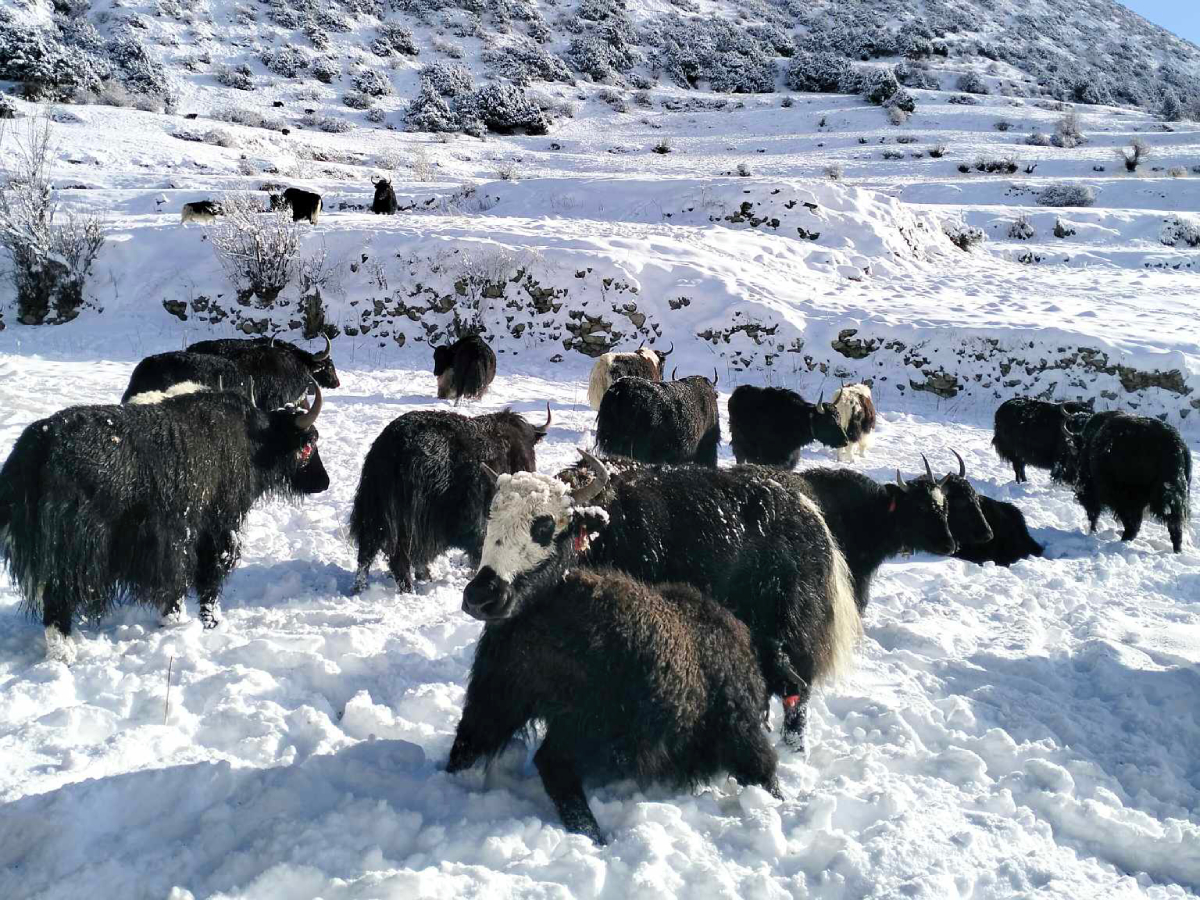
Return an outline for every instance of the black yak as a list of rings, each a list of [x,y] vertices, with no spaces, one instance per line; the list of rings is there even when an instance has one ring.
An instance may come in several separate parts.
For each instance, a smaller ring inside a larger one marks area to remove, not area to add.
[[[1043,556],[1044,548],[1034,540],[1030,534],[1021,510],[1013,504],[997,500],[975,492],[967,479],[965,462],[956,451],[952,451],[960,463],[958,474],[949,473],[942,481],[948,507],[950,528],[958,545],[953,557],[978,564],[993,562],[1001,566],[1009,566],[1023,558]],[[979,528],[977,514],[980,510],[986,523],[986,530]]]
[[[879,567],[885,560],[905,552],[919,551],[942,555],[952,554],[956,547],[948,519],[947,501],[944,491],[945,480],[935,481],[926,459],[926,476],[905,481],[898,470],[895,483],[881,484],[849,468],[811,468],[799,472],[771,473],[786,487],[810,497],[821,511],[848,564],[854,583],[856,605],[861,615],[869,601],[870,583]],[[976,502],[972,515],[973,527],[983,533],[987,532],[987,525]]]
[[[743,785],[758,785],[783,798],[776,777],[777,757],[762,726],[761,713],[769,698],[748,628],[718,604],[686,585],[647,585],[618,572],[575,568],[578,555],[575,532],[538,532],[562,547],[516,586],[506,607],[485,613],[470,604],[471,588],[464,595],[464,607],[487,623],[477,645],[464,707],[446,770],[454,773],[499,753],[515,733],[536,719],[546,722],[545,737],[533,760],[566,829],[606,843],[583,791],[584,780],[628,777],[644,785],[654,782],[691,786],[726,770]],[[494,510],[489,529],[509,527],[504,508]]]
[[[181,219],[181,225],[190,222],[195,222],[206,224],[213,222],[218,217],[224,215],[224,208],[221,203],[210,200],[204,200],[186,203],[182,206]]]
[[[855,455],[865,457],[873,439],[873,432],[876,422],[876,412],[870,388],[867,384],[858,383],[840,387],[833,397],[830,404],[837,413],[839,426],[845,433],[848,442],[846,446],[838,449],[838,459],[852,460]]]
[[[446,411],[420,411],[404,414],[390,423],[371,446],[364,461],[350,520],[350,534],[358,549],[358,566],[354,589],[358,593],[366,587],[370,565],[382,551],[400,591],[412,591],[412,569],[422,581],[428,578],[428,564],[451,547],[465,550],[474,566],[480,557],[493,485],[482,466],[499,473],[531,471],[536,467],[535,444],[544,437],[552,421],[548,404],[546,424],[535,427],[511,410],[470,418]]]
[[[718,448],[721,441],[715,385],[717,380],[715,371],[712,382],[700,375],[664,382],[657,382],[638,377],[625,377],[613,383],[602,399],[597,417],[596,432],[597,447],[606,455],[624,456],[647,463],[693,463],[716,468]]]
[[[788,469],[794,468],[799,460],[801,449],[815,440],[835,449],[848,447],[849,440],[839,421],[838,410],[820,400],[815,404],[806,402],[798,393],[784,388],[741,385],[733,391],[728,403],[732,450],[737,461]]]
[[[209,354],[184,351],[172,351],[146,357],[135,366],[128,385],[121,399],[121,403],[157,403],[166,396],[192,392],[194,384],[216,391],[233,391],[251,399],[252,382],[235,363],[227,359]],[[290,396],[293,401],[302,392],[296,392]],[[283,404],[274,404],[271,409]]]
[[[282,192],[282,203],[292,210],[293,221],[308,220],[313,226],[317,224],[323,203],[321,195],[317,193],[293,187],[289,187]]]
[[[658,351],[642,346],[636,352],[628,353],[609,352],[598,357],[592,368],[589,380],[588,399],[590,407],[598,410],[605,393],[614,382],[623,377],[640,377],[650,381],[659,382],[663,379],[665,360],[674,350],[673,343],[667,351]]]
[[[1066,419],[1086,420],[1091,411],[1085,404],[1076,402],[1054,403],[1027,397],[1017,397],[1004,402],[995,412],[993,447],[1002,459],[1012,464],[1016,482],[1027,482],[1026,467],[1052,469],[1067,443],[1062,426]]]
[[[464,595],[465,608],[475,616],[500,616],[545,566],[559,564],[550,558],[566,552],[578,553],[584,565],[616,568],[645,583],[680,582],[690,584],[725,607],[750,628],[769,692],[785,699],[784,735],[792,746],[802,745],[808,693],[813,684],[833,676],[849,663],[861,626],[846,561],[814,503],[759,471],[716,469],[693,466],[643,466],[620,461],[612,471],[586,452],[583,460],[593,479],[585,482],[578,466],[554,479],[540,474],[500,479],[499,490],[505,496],[494,501],[480,568]],[[577,483],[570,490],[563,479]]]
[[[438,383],[437,395],[439,399],[455,399],[455,406],[461,398],[481,399],[496,376],[496,355],[489,345],[478,335],[470,335],[460,339],[451,345],[445,345],[434,348],[434,374]]]
[[[323,492],[330,483],[318,451],[315,423],[323,404],[318,386],[311,410],[294,406],[267,413],[233,392],[211,392],[194,385],[195,390],[147,404],[72,407],[29,425],[0,470],[0,553],[29,610],[42,615],[49,649],[57,647],[69,656],[69,646],[58,637],[68,635],[75,615],[101,616],[122,599],[148,604],[167,614],[179,608],[188,589],[196,590],[205,627],[216,625],[219,588],[238,560],[238,532],[250,508],[264,495],[291,496]]]
[[[371,210],[374,214],[382,214],[393,215],[397,212],[398,206],[397,199],[391,181],[386,179],[379,179],[373,182],[374,194]]]
[[[1115,412],[1097,414],[1088,421],[1081,436],[1071,436],[1076,458],[1075,496],[1087,513],[1090,532],[1094,533],[1101,513],[1107,508],[1123,525],[1122,541],[1130,541],[1137,537],[1146,511],[1167,526],[1174,552],[1181,552],[1184,533],[1189,517],[1192,458],[1187,445],[1174,427],[1157,419]]]

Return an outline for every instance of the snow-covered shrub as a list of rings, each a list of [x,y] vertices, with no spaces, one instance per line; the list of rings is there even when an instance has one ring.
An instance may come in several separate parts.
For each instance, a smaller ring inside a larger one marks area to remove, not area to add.
[[[1160,242],[1168,246],[1176,246],[1182,243],[1189,247],[1200,247],[1200,221],[1176,215],[1166,222],[1160,233]]]
[[[566,61],[579,73],[590,77],[596,81],[602,81],[629,71],[637,62],[638,56],[631,40],[619,30],[613,35],[621,35],[617,41],[611,42],[604,37],[597,35],[576,38],[571,41],[566,52]]]
[[[203,135],[202,142],[215,146],[219,146],[226,149],[232,149],[237,147],[238,143],[235,137],[229,132],[223,129],[211,129]]]
[[[523,90],[511,85],[494,83],[483,86],[474,93],[471,104],[476,117],[482,122],[488,131],[501,134],[520,132],[532,135],[547,134],[548,124],[541,110],[531,101]]]
[[[1025,145],[1046,147],[1052,144],[1052,136],[1043,132],[1039,132],[1035,130],[1029,135],[1025,137],[1024,141]]]
[[[506,160],[497,164],[495,173],[498,180],[505,181],[516,181],[519,177],[519,171],[516,162],[510,160]]]
[[[1162,119],[1169,122],[1178,122],[1186,118],[1186,111],[1174,88],[1168,87],[1164,92],[1159,112]]]
[[[458,64],[436,63],[423,70],[421,89],[409,106],[405,118],[405,125],[409,130],[442,133],[462,132],[478,136],[487,131],[504,134],[523,131],[528,134],[545,134],[548,130],[548,122],[540,106],[521,88],[509,84],[493,83],[473,90],[469,70]]]
[[[900,85],[892,71],[888,69],[873,69],[864,77],[862,91],[863,97],[867,102],[877,105],[882,105],[893,97],[900,89]]]
[[[1008,232],[1008,237],[1015,240],[1030,240],[1036,236],[1036,230],[1026,215],[1023,214],[1009,224]]]
[[[736,172],[739,177],[749,177],[753,174],[749,165],[743,162],[738,164],[736,168]]]
[[[1150,153],[1149,148],[1141,138],[1133,138],[1129,151],[1117,147],[1115,152],[1124,163],[1127,172],[1135,173],[1140,164]]]
[[[360,91],[352,90],[346,92],[343,96],[343,103],[348,107],[354,109],[363,110],[370,109],[375,99]]]
[[[501,47],[485,47],[481,55],[483,61],[494,75],[507,79],[517,86],[525,87],[535,80],[573,84],[574,79],[569,68],[561,58],[528,41],[520,41]]]
[[[322,83],[329,84],[339,77],[340,73],[340,68],[338,64],[335,60],[325,57],[321,57],[313,62],[311,68],[312,74]]]
[[[714,91],[725,93],[769,93],[775,90],[774,48],[756,37],[748,30],[721,18],[685,18],[675,15],[653,22],[652,32],[645,35],[645,41],[656,43],[657,49],[652,61],[655,67],[663,72],[679,87],[695,87],[704,82]]]
[[[73,47],[60,40],[60,35],[55,28],[42,29],[19,23],[7,8],[0,7],[0,81],[24,82],[27,96],[33,99],[67,100],[80,91],[92,89],[102,80],[114,74],[112,68],[99,48]]]
[[[261,60],[266,68],[275,74],[285,78],[294,78],[306,72],[308,68],[308,60],[304,53],[295,46],[286,45],[280,47],[267,49],[261,55]]]
[[[50,167],[53,156],[49,121],[44,117],[30,120],[25,138],[12,137],[15,152],[1,158],[10,160],[9,167],[0,170],[0,246],[9,258],[8,274],[14,282],[19,320],[27,324],[41,324],[53,310],[55,320],[61,322],[75,318],[83,301],[83,291],[92,266],[104,242],[103,230],[98,218],[61,211],[51,179]],[[0,121],[0,149],[5,146],[5,125]]]
[[[905,88],[901,87],[884,103],[885,107],[898,109],[908,114],[913,114],[916,110],[916,104],[915,100]]]
[[[240,90],[249,91],[254,89],[253,75],[246,65],[238,65],[236,66],[221,66],[217,68],[214,74],[218,83],[224,86]]]
[[[421,79],[423,84],[428,84],[439,96],[459,98],[469,94],[475,89],[471,72],[465,65],[450,63],[436,62],[421,69]]]
[[[1053,231],[1054,236],[1059,239],[1064,239],[1077,234],[1076,229],[1069,223],[1060,217],[1057,217]]]
[[[383,22],[378,28],[378,35],[372,43],[371,49],[377,56],[386,57],[396,54],[411,56],[419,56],[419,49],[415,42],[413,34],[410,30],[395,22]]]
[[[368,110],[365,117],[367,121],[376,124],[381,124],[386,121],[386,112],[380,108],[376,107]]]
[[[892,149],[885,149],[882,153],[882,159],[890,161],[905,159],[905,154],[903,151]]]
[[[1019,168],[1019,163],[1014,159],[1010,157],[990,158],[978,157],[974,165],[975,170],[989,174],[1015,174]]]
[[[931,158],[940,159],[944,157],[947,152],[947,148],[945,144],[938,144],[928,150],[928,154]]]
[[[352,77],[352,82],[357,90],[370,97],[382,97],[391,94],[393,89],[390,79],[383,73],[375,69],[364,68],[355,72]]]
[[[949,220],[942,223],[943,233],[961,250],[968,252],[973,248],[980,245],[986,240],[986,236],[982,230],[968,225],[960,220]]]
[[[1086,185],[1070,184],[1049,185],[1039,193],[1037,199],[1039,204],[1043,206],[1060,207],[1089,207],[1095,204],[1096,192],[1092,187]]]
[[[1175,166],[1168,169],[1168,175],[1173,178],[1184,178],[1188,177],[1188,169],[1184,166]]]
[[[629,106],[624,94],[622,92],[609,88],[603,88],[597,93],[597,98],[618,112],[629,112]]]
[[[824,171],[827,178],[834,181],[841,181],[844,176],[844,167],[840,164],[835,163],[827,166]]]
[[[991,92],[985,80],[977,73],[972,71],[960,75],[956,82],[956,86],[957,90],[970,94],[986,95]]]
[[[940,81],[927,65],[921,64],[913,64],[906,61],[898,64],[895,68],[895,74],[900,83],[908,88],[926,90],[940,90]]]
[[[111,40],[107,47],[108,58],[117,67],[122,81],[131,92],[160,97],[169,103],[171,94],[170,83],[164,68],[150,56],[142,41],[132,36],[127,35]]]
[[[0,93],[0,120],[13,119],[17,118],[17,112],[15,104],[6,96]]]
[[[210,231],[210,241],[219,263],[245,300],[252,294],[258,297],[260,306],[270,306],[294,276],[300,241],[300,226],[293,221],[291,209],[282,204],[274,210],[265,211],[255,193],[234,192],[225,195],[223,204],[225,213]]]
[[[1087,141],[1082,129],[1078,113],[1071,109],[1056,123],[1055,132],[1051,139],[1054,146],[1066,149],[1072,149]]]
[[[801,92],[838,93],[858,93],[862,88],[863,80],[850,63],[844,58],[828,52],[797,52],[789,66],[786,76],[786,84],[790,89]]]
[[[238,107],[225,107],[213,111],[212,117],[221,121],[246,126],[278,131],[286,126],[283,119],[264,114],[256,110]]]
[[[889,106],[885,108],[885,113],[888,117],[889,123],[895,126],[900,126],[906,124],[910,115],[901,108],[896,106]]]
[[[978,104],[978,99],[970,94],[958,94],[951,97],[947,100],[947,104],[972,106]]]
[[[664,155],[671,152],[672,148],[669,137],[661,137],[652,148],[652,151],[660,155]]]
[[[309,128],[314,128],[329,133],[344,133],[353,129],[353,124],[345,119],[318,113],[311,113],[304,116],[301,120],[302,125]]]
[[[454,59],[462,59],[465,55],[461,43],[450,41],[435,36],[431,38],[431,44],[435,52],[436,52]]]

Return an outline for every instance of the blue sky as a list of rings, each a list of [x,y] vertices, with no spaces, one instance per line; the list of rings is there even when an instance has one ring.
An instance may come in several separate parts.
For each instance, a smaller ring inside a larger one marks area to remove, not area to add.
[[[1193,0],[1119,0],[1122,4],[1150,21],[1162,26],[1176,34],[1200,45],[1200,5]]]

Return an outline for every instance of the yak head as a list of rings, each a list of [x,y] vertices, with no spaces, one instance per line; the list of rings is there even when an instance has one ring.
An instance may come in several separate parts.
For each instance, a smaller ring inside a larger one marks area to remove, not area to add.
[[[952,450],[959,463],[959,470],[957,474],[949,473],[941,481],[943,491],[945,495],[951,534],[959,545],[976,545],[990,542],[994,536],[993,532],[983,513],[978,496],[973,487],[967,479],[965,462],[957,452]]]
[[[484,621],[516,616],[529,598],[561,577],[586,549],[590,535],[607,524],[607,513],[588,505],[604,491],[610,477],[605,466],[585,451],[583,456],[596,476],[591,482],[573,490],[560,480],[543,474],[527,472],[495,476],[495,491],[489,514],[479,570],[464,590],[462,609],[470,615]]]
[[[823,394],[816,404],[811,406],[808,412],[810,419],[812,433],[815,439],[826,446],[837,449],[846,447],[849,443],[848,437],[841,423],[839,414],[834,404],[823,403]]]
[[[434,376],[441,376],[453,367],[454,355],[452,345],[443,345],[434,348]]]
[[[318,445],[319,434],[314,425],[324,404],[319,384],[314,386],[315,394],[311,407],[304,405],[305,398],[269,413],[269,427],[262,454],[270,460],[269,464],[286,481],[290,492],[301,494],[313,494],[325,491],[331,482],[319,454]]]
[[[340,388],[340,381],[331,356],[331,342],[328,336],[323,334],[326,344],[325,351],[310,355],[309,368],[313,378],[319,386],[331,389]]]
[[[1075,484],[1078,479],[1083,446],[1083,431],[1092,415],[1090,411],[1074,411],[1065,403],[1062,408],[1062,417],[1054,463],[1051,469],[1051,478],[1055,481],[1067,484]]]
[[[947,500],[944,489],[950,475],[939,481],[934,478],[929,463],[925,460],[926,475],[906,482],[898,470],[896,483],[884,486],[890,497],[889,515],[898,516],[900,522],[904,523],[905,544],[913,550],[943,555],[953,554],[957,547],[949,525]]]
[[[643,347],[639,347],[637,353],[647,359],[656,368],[658,382],[664,380],[664,374],[666,358],[674,351],[673,341],[669,350],[662,351],[662,350],[657,351]]]

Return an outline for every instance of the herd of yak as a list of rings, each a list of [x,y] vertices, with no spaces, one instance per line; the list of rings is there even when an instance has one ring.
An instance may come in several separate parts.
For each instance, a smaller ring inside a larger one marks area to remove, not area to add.
[[[408,412],[391,422],[367,452],[350,517],[350,533],[359,548],[355,591],[361,591],[380,552],[401,591],[427,576],[430,562],[451,547],[465,550],[476,572],[463,592],[463,611],[485,622],[447,769],[457,771],[494,756],[533,720],[547,725],[534,762],[566,828],[604,842],[581,785],[586,778],[633,777],[642,782],[696,783],[724,771],[778,795],[777,755],[766,733],[769,699],[782,698],[784,742],[801,748],[810,689],[844,668],[853,654],[874,573],[889,556],[918,551],[1004,565],[1041,553],[1017,507],[976,494],[960,456],[958,470],[937,478],[926,459],[921,476],[883,485],[847,467],[794,469],[802,447],[816,440],[845,454],[865,453],[876,417],[868,386],[844,385],[830,402],[808,403],[791,390],[739,386],[728,402],[735,467],[718,468],[717,377],[664,378],[665,353],[643,347],[634,353],[607,353],[595,362],[587,395],[597,411],[597,450],[555,477],[536,472],[535,448],[552,423],[534,425],[510,411],[469,417],[448,410]],[[27,426],[0,471],[0,553],[29,610],[42,614],[48,651],[69,660],[72,619],[98,617],[121,601],[146,602],[168,615],[194,589],[205,627],[217,624],[218,590],[239,557],[239,527],[259,497],[319,493],[330,485],[317,446],[323,390],[340,386],[328,343],[319,354],[266,338],[206,341],[139,362],[120,405],[72,407]],[[1177,430],[1155,419],[1018,397],[996,411],[994,446],[1023,482],[1027,466],[1050,468],[1053,479],[1073,485],[1093,529],[1102,510],[1112,510],[1132,540],[1147,510],[1166,524],[1177,553],[1188,518],[1191,457]],[[439,398],[480,398],[496,375],[496,356],[474,335],[434,350]]]

